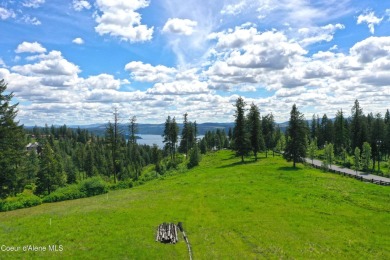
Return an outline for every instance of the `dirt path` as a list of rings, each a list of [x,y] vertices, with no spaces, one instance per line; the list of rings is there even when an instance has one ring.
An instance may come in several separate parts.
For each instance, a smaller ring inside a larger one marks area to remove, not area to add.
[[[351,177],[362,180],[382,185],[390,185],[390,178],[379,176],[358,171],[357,172],[353,170],[348,168],[344,168],[336,165],[331,165],[330,170],[333,172],[345,174]],[[314,159],[312,163],[312,159],[306,158],[306,162],[316,167],[316,168],[320,168],[322,165],[322,161]]]

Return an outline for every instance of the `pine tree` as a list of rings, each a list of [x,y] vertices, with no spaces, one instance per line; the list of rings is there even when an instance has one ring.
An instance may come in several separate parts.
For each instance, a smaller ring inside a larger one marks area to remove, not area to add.
[[[40,167],[37,178],[37,188],[36,190],[39,195],[45,193],[49,194],[57,188],[65,185],[66,181],[66,176],[63,170],[60,162],[58,156],[51,147],[49,142],[46,142],[43,147],[41,154]]]
[[[151,151],[152,155],[152,162],[155,166],[155,170],[156,172],[161,174],[162,173],[161,160],[161,152],[157,145],[155,144],[154,144]]]
[[[387,110],[385,116],[384,120],[385,126],[385,133],[383,145],[383,149],[384,151],[390,159],[390,114],[389,110]],[[389,168],[390,170],[390,165]]]
[[[174,117],[172,120],[170,116],[168,116],[165,123],[164,133],[163,135],[164,139],[163,141],[165,144],[165,150],[168,151],[168,152],[172,159],[176,158],[175,157],[176,148],[176,144],[178,140],[178,136],[179,128]]]
[[[136,122],[137,120],[136,116],[134,116],[130,119],[129,130],[129,143],[132,144],[136,144],[137,140],[136,134],[138,133],[138,126]]]
[[[356,146],[357,147],[361,148],[364,142],[367,141],[367,125],[364,118],[363,111],[360,107],[358,100],[355,100],[354,106],[352,107],[351,111],[352,115],[350,133],[351,131],[351,146],[353,150]]]
[[[188,166],[188,168],[192,168],[199,165],[199,163],[201,159],[201,157],[198,146],[196,143],[192,149],[191,148],[189,161]]]
[[[295,168],[297,162],[304,162],[306,154],[306,146],[307,126],[303,115],[298,110],[295,104],[294,104],[291,111],[290,116],[289,125],[287,128],[287,143],[285,151],[283,157],[288,161],[293,161],[293,167]]]
[[[172,122],[170,128],[171,128],[170,130],[171,138],[170,138],[172,142],[173,152],[173,159],[175,159],[176,151],[176,144],[178,143],[178,139],[179,129],[178,125],[177,125],[175,117],[173,117]]]
[[[374,171],[376,162],[378,162],[378,172],[380,168],[380,156],[383,151],[385,136],[386,133],[384,120],[381,115],[382,114],[378,113],[373,120],[371,130],[370,143],[372,150],[373,165],[373,169]]]
[[[334,124],[335,136],[335,141],[334,145],[336,154],[339,155],[342,153],[343,149],[347,149],[349,145],[349,139],[348,132],[347,123],[342,110],[341,110],[337,112]]]
[[[275,145],[275,126],[274,117],[272,113],[262,117],[262,122],[263,136],[265,145],[266,157],[268,157],[268,151],[269,149],[273,149]]]
[[[183,126],[182,130],[181,139],[179,147],[179,151],[186,154],[186,158],[188,155],[189,150],[193,147],[193,146],[195,142],[195,138],[196,124],[192,124],[188,119],[188,115],[186,112],[184,115]]]
[[[112,170],[114,177],[114,183],[116,183],[118,173],[119,173],[121,167],[120,166],[120,162],[119,158],[120,156],[121,142],[121,138],[122,132],[119,127],[119,114],[116,108],[115,109],[113,114],[114,116],[114,123],[109,122],[107,126],[106,125],[106,130],[105,134],[107,145],[109,146],[111,153],[112,164],[111,164],[113,169]]]
[[[241,157],[241,161],[244,162],[244,156],[247,155],[250,149],[250,144],[249,135],[247,131],[245,116],[245,105],[246,105],[242,97],[239,97],[237,100],[235,105],[236,107],[235,118],[236,116],[235,122],[235,126],[233,131],[234,141],[234,149],[239,157],[240,155]]]
[[[318,134],[317,123],[315,114],[313,114],[311,123],[310,134],[310,139],[313,140],[318,137],[317,134]]]
[[[19,126],[19,122],[15,121],[18,112],[17,108],[18,104],[11,105],[11,101],[13,97],[13,93],[6,94],[7,85],[4,80],[0,80],[0,198],[4,198],[22,191],[24,187],[18,185],[19,180],[22,173],[21,165],[25,157],[24,146],[24,137],[23,126]]]
[[[260,118],[260,113],[258,108],[253,102],[250,107],[250,109],[247,118],[249,129],[251,147],[255,157],[255,161],[257,161],[257,153],[265,147],[264,140],[262,134],[262,130]]]

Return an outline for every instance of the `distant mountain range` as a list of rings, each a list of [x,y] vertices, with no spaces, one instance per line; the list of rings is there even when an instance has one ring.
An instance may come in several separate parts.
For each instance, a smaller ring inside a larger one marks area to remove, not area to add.
[[[199,135],[204,135],[208,131],[214,131],[218,129],[223,130],[228,134],[229,128],[234,128],[234,123],[203,123],[201,124],[197,124],[198,132]],[[137,124],[138,128],[138,134],[149,135],[162,135],[164,131],[165,124],[143,124],[139,123],[141,124]],[[89,125],[80,126],[80,128],[87,129],[91,132],[95,133],[97,135],[104,135],[105,130],[106,128],[106,124],[95,124]],[[120,124],[120,128],[124,133],[128,133],[128,125]],[[180,133],[184,124],[178,124],[180,131]],[[78,128],[78,126],[69,126],[69,128]]]
[[[216,123],[209,122],[197,124],[198,130],[198,135],[204,135],[208,131],[216,131],[217,129],[224,130],[227,135],[229,128],[234,128],[234,123]],[[164,131],[164,123],[160,124],[143,124],[138,124],[138,134],[145,135],[162,135]],[[82,129],[86,129],[91,132],[102,137],[105,133],[107,124],[91,124],[89,125],[67,125],[68,128],[75,129],[79,128]],[[128,134],[128,124],[119,124],[120,128],[123,133]],[[288,125],[288,122],[278,124],[282,131],[284,131]],[[179,123],[180,134],[182,129],[183,124]],[[33,126],[25,126],[25,128],[29,129],[33,128]]]

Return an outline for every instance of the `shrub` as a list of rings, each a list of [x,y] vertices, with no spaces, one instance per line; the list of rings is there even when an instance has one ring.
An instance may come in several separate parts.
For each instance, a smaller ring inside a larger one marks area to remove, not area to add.
[[[122,189],[132,188],[134,184],[132,180],[131,179],[127,179],[129,180],[119,181],[119,182],[115,184],[111,184],[109,188],[109,189],[113,190],[117,190]]]
[[[156,171],[151,171],[149,172],[148,172],[142,175],[141,180],[144,182],[146,182],[157,178],[158,176]]]
[[[98,177],[92,177],[94,178],[87,179],[80,183],[81,187],[81,191],[85,192],[87,196],[87,197],[107,193],[108,191],[108,187],[107,183],[100,178]]]
[[[189,167],[187,168],[192,168],[199,165],[200,159],[201,161],[201,156],[198,148],[196,144],[191,150],[190,153],[190,157],[189,162],[187,166]]]
[[[48,195],[43,198],[43,202],[55,202],[67,200],[71,200],[81,198],[93,196],[109,192],[108,191],[108,186],[105,181],[98,177],[95,177],[84,180],[78,184],[74,184],[66,186],[67,187],[60,188]]]
[[[14,197],[9,197],[3,200],[0,200],[0,211],[7,211],[31,207],[42,204],[42,201],[38,196],[34,195],[31,192],[25,191],[22,193],[18,194]]]
[[[73,184],[65,187],[60,188],[48,195],[43,198],[43,202],[55,202],[67,200],[71,200],[81,198],[87,197],[86,193],[80,190],[80,184]]]

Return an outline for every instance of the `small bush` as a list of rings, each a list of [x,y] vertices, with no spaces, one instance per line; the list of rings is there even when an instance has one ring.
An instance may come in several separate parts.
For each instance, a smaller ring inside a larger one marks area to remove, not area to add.
[[[113,190],[117,190],[122,189],[132,188],[134,185],[133,181],[130,179],[122,181],[121,181],[115,184],[111,184],[109,188],[109,189]]]
[[[81,198],[87,197],[86,193],[80,190],[80,184],[73,184],[62,188],[60,188],[48,195],[43,198],[43,202],[55,202],[67,200],[71,200]]]
[[[108,187],[107,183],[102,180],[101,178],[97,177],[92,177],[94,178],[87,179],[80,183],[81,187],[81,191],[85,192],[87,196],[87,197],[107,193],[108,191]]]
[[[109,192],[108,191],[108,186],[105,181],[98,177],[95,177],[84,180],[78,184],[74,184],[66,186],[67,187],[60,188],[48,195],[43,198],[43,202],[55,202],[67,200],[71,200],[75,199],[89,197]]]
[[[7,211],[36,206],[42,204],[42,200],[38,197],[34,195],[30,192],[25,192],[18,194],[14,197],[10,197],[5,199],[6,200],[0,200],[0,211]]]
[[[152,171],[148,172],[142,175],[141,180],[145,182],[150,181],[154,179],[158,178],[158,175],[156,171]]]
[[[190,157],[188,165],[187,163],[188,168],[192,168],[199,165],[200,159],[201,161],[201,156],[198,148],[196,144],[194,147],[195,148],[192,148],[190,152]]]

